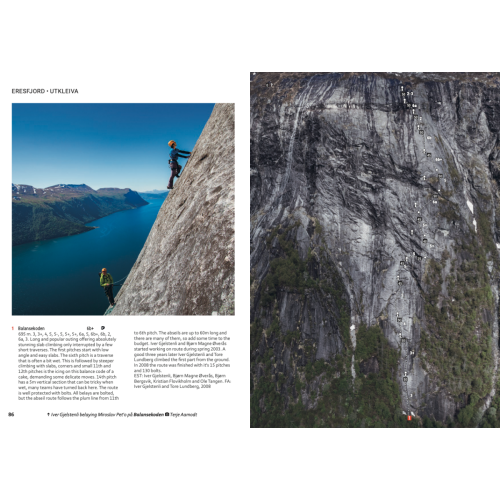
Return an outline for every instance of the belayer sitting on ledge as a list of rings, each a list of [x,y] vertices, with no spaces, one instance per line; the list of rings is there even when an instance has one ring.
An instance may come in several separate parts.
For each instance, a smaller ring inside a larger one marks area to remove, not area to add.
[[[173,189],[173,185],[174,177],[179,177],[179,175],[181,168],[177,161],[178,157],[185,158],[189,158],[192,152],[183,151],[177,149],[177,145],[175,141],[171,140],[168,144],[172,149],[170,153],[170,158],[169,162],[171,170],[171,174],[167,188],[168,190]],[[182,156],[184,155],[190,155],[188,156]]]
[[[107,273],[107,269],[103,268],[101,273],[99,273],[100,279],[100,286],[104,288],[104,291],[109,301],[111,306],[115,305],[113,294],[113,279],[111,275]]]

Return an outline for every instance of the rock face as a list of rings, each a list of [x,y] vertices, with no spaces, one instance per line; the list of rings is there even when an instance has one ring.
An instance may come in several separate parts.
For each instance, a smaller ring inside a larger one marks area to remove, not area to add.
[[[500,237],[500,78],[498,74],[319,74],[256,73],[251,76],[251,354],[252,426],[318,425],[333,426],[407,425],[406,414],[415,415],[410,425],[425,425],[430,421],[462,426],[491,425],[482,417],[487,407],[498,406],[498,281]]]
[[[117,298],[117,304],[110,315],[191,315],[234,314],[234,177],[234,104],[216,104],[184,170],[163,204],[142,251]]]

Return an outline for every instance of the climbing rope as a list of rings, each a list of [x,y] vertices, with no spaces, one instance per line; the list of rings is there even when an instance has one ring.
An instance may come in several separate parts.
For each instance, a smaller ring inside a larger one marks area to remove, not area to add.
[[[125,277],[121,279],[116,281],[117,282],[112,283],[113,286],[122,286],[126,283],[123,283],[119,285],[117,284],[121,281],[125,280],[128,276],[128,275],[126,276]]]

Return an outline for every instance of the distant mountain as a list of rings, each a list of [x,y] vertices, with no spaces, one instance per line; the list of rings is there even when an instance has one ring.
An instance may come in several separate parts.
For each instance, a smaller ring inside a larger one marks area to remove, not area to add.
[[[108,188],[102,188],[96,191],[86,185],[60,184],[43,188],[35,188],[29,185],[19,184],[12,184],[12,242],[13,246],[33,241],[43,240],[85,232],[93,229],[84,225],[85,224],[119,211],[136,208],[148,204],[138,193],[130,189]]]
[[[147,192],[142,192],[138,193],[139,195],[145,199],[164,199],[168,196],[169,192],[170,191],[167,191],[163,192],[159,192],[155,193]]]
[[[140,194],[159,194],[168,193],[168,190],[159,190],[155,189],[155,190],[146,191]]]

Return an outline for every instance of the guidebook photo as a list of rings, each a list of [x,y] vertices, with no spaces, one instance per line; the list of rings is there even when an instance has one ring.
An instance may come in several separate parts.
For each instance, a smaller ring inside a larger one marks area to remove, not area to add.
[[[235,310],[234,244],[235,230],[234,104],[13,104],[12,109],[12,295],[12,315],[233,315]]]

